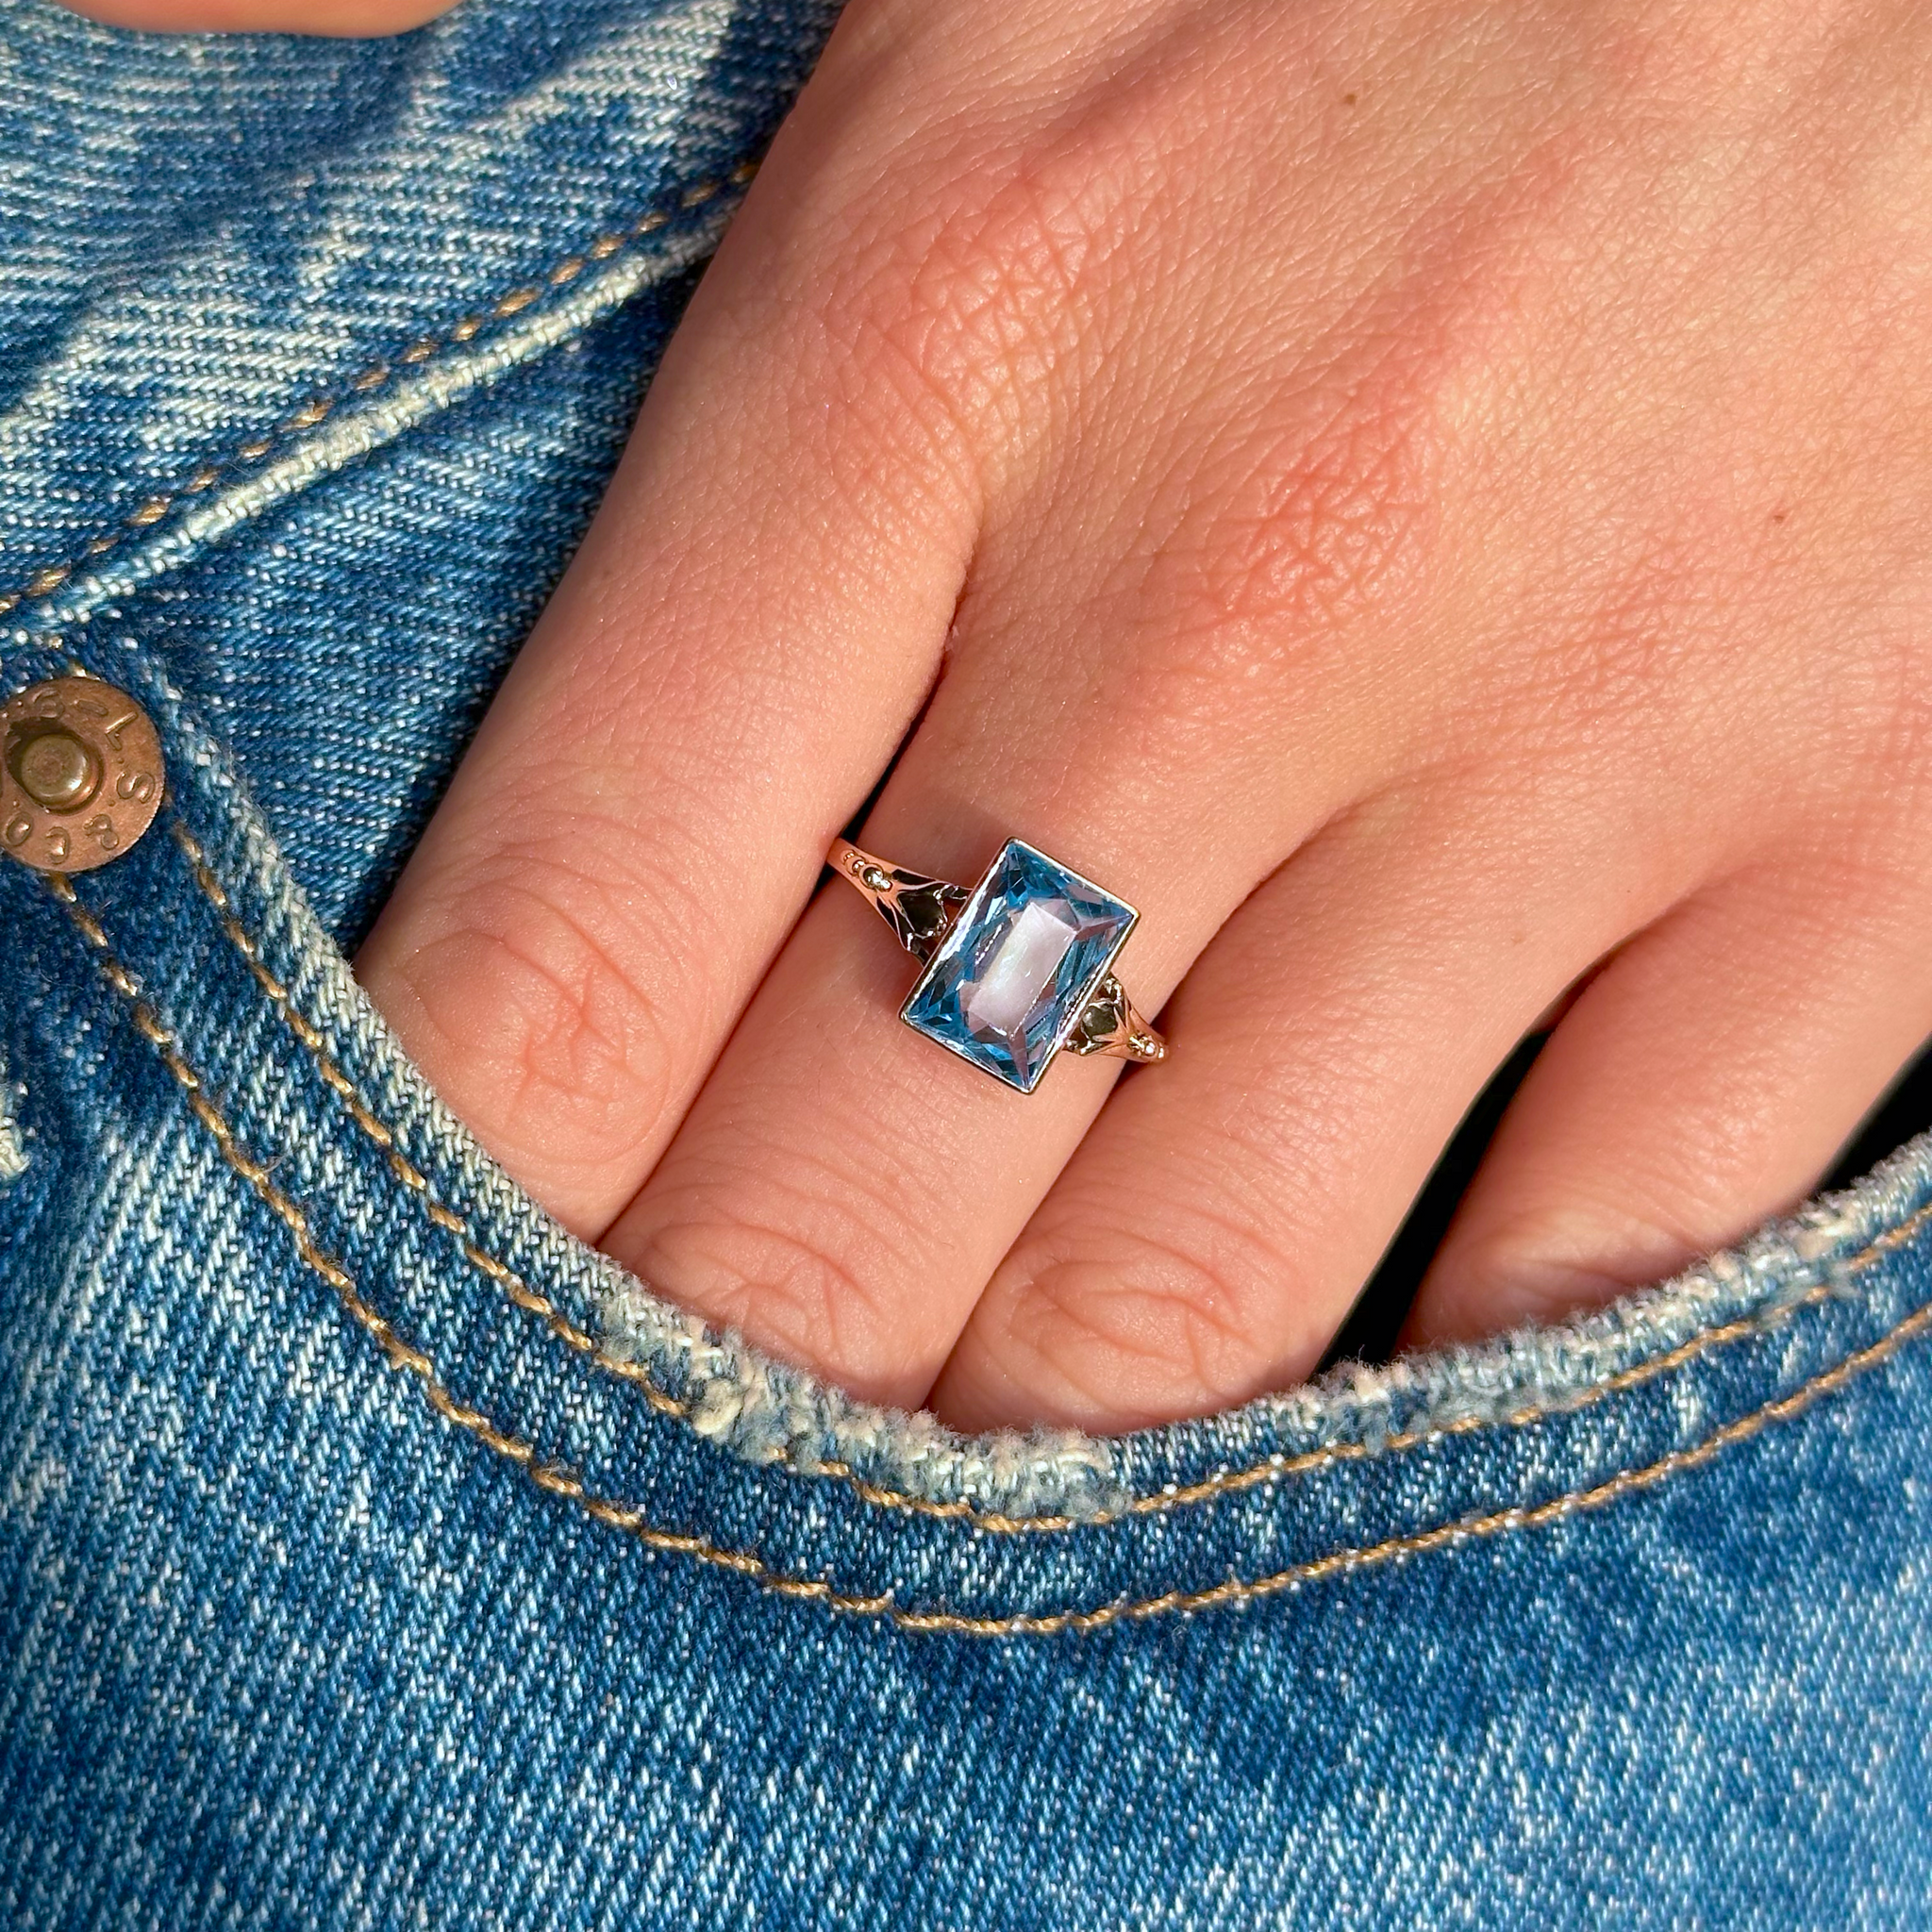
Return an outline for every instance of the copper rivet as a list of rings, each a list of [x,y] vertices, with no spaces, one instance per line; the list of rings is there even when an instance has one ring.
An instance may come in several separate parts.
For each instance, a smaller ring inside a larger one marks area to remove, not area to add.
[[[0,850],[41,871],[73,873],[99,867],[129,849],[146,833],[158,809],[164,786],[164,768],[158,734],[146,712],[122,691],[92,677],[66,676],[29,686],[0,705]]]
[[[40,733],[23,736],[10,760],[16,780],[35,803],[53,812],[70,812],[87,804],[99,790],[100,767],[82,742],[66,730],[57,726]]]

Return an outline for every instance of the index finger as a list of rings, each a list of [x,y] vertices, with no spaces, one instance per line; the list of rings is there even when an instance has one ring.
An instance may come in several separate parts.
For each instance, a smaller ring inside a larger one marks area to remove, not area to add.
[[[618,475],[583,546],[519,658],[358,963],[364,983],[433,1083],[508,1169],[575,1232],[595,1239],[647,1174],[819,877],[825,845],[874,788],[933,681],[976,531],[975,495],[961,463],[948,459],[938,412],[850,377],[851,328],[828,309],[812,251],[786,247],[784,198],[754,193],[704,282],[650,391]]]

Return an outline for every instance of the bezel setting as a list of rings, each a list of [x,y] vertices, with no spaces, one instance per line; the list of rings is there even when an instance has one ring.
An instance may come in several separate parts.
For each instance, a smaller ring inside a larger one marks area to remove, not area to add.
[[[946,925],[899,1012],[906,1024],[1021,1092],[1034,1091],[1055,1058],[1067,1047],[1138,921],[1137,909],[1023,840],[1009,839]]]

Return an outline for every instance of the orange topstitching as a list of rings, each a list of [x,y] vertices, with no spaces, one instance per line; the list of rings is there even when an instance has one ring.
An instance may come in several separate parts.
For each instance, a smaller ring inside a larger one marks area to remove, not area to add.
[[[1374,1443],[1340,1442],[1294,1455],[1275,1454],[1245,1467],[1131,1498],[1119,1508],[1082,1515],[1046,1514],[1022,1517],[982,1509],[970,1501],[924,1498],[874,1484],[836,1458],[788,1464],[796,1474],[826,1475],[845,1482],[860,1499],[876,1507],[968,1524],[996,1534],[1051,1533],[1109,1524],[1127,1516],[1161,1513],[1345,1462],[1393,1454],[1491,1427],[1518,1428],[1583,1410],[1698,1357],[1716,1347],[1764,1333],[1833,1292],[1826,1280],[1776,1307],[1712,1327],[1653,1357],[1614,1373],[1562,1402],[1526,1406],[1499,1420],[1468,1416],[1429,1428],[1390,1434]],[[688,1422],[691,1406],[662,1387],[644,1364],[615,1356],[499,1258],[483,1249],[463,1219],[438,1200],[425,1175],[396,1148],[394,1129],[375,1115],[328,1053],[325,1039],[263,962],[258,943],[243,926],[202,848],[177,817],[173,827],[200,888],[254,978],[357,1125],[384,1154],[391,1170],[409,1191],[429,1219],[455,1238],[466,1260],[499,1287],[514,1305],[537,1316],[569,1349],[640,1388],[655,1410]],[[1837,1278],[1857,1272],[1913,1234],[1932,1217],[1931,1203],[1841,1264]]]
[[[756,161],[745,161],[722,177],[703,179],[676,191],[624,228],[601,233],[580,251],[557,261],[537,282],[521,285],[497,297],[485,310],[465,313],[441,336],[418,336],[390,358],[365,366],[333,393],[315,395],[269,429],[236,446],[227,456],[204,461],[174,491],[148,496],[115,526],[93,535],[76,556],[43,567],[0,597],[0,617],[23,604],[50,597],[79,569],[115,548],[131,534],[142,532],[163,520],[185,499],[207,491],[240,463],[260,462],[281,442],[317,426],[341,403],[383,389],[397,374],[422,366],[452,346],[469,343],[492,322],[516,315],[575,280],[589,265],[613,258],[632,242],[669,225],[675,214],[707,204],[729,188],[744,186],[758,170]]]
[[[574,1501],[595,1521],[628,1533],[653,1550],[686,1557],[748,1578],[769,1592],[820,1603],[839,1613],[888,1622],[908,1633],[1007,1637],[1093,1632],[1112,1624],[1255,1601],[1416,1554],[1543,1525],[1650,1489],[1709,1461],[1724,1449],[1793,1417],[1890,1358],[1932,1327],[1932,1303],[1912,1311],[1882,1337],[1780,1397],[1726,1424],[1697,1443],[1597,1483],[1528,1507],[1513,1507],[1322,1556],[1255,1578],[1230,1577],[1208,1588],[1041,1612],[986,1615],[900,1606],[890,1591],[860,1593],[839,1590],[826,1580],[782,1572],[757,1555],[653,1524],[636,1506],[593,1493],[573,1471],[544,1460],[530,1441],[504,1430],[451,1394],[431,1361],[363,1298],[346,1270],[317,1244],[302,1209],[274,1181],[267,1167],[245,1149],[113,951],[100,922],[80,904],[68,878],[51,874],[45,881],[100,960],[103,972],[227,1162],[289,1229],[300,1258],[334,1291],[345,1310],[375,1341],[391,1366],[415,1379],[433,1410],[525,1472],[541,1489]]]

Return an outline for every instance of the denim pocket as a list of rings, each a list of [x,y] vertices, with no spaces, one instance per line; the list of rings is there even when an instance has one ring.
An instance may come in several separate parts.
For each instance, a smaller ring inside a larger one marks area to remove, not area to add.
[[[180,774],[166,839],[107,875],[54,888],[194,1124],[282,1235],[267,1264],[283,1293],[325,1294],[369,1366],[398,1370],[425,1429],[449,1426],[605,1532],[694,1568],[915,1633],[1034,1638],[1249,1604],[1483,1541],[1523,1538],[1713,1472],[1760,1435],[1790,1427],[1913,1351],[1932,1315],[1915,1297],[1932,1198],[1932,1158],[1920,1144],[1866,1183],[1681,1278],[1569,1328],[1524,1332],[1486,1347],[1357,1372],[1216,1418],[1106,1442],[1067,1433],[960,1440],[929,1421],[870,1408],[688,1318],[555,1224],[490,1161],[407,1061],[309,909],[219,745],[202,732],[145,654],[131,650],[112,666],[167,714]]]
[[[0,1607],[13,1649],[0,1795],[0,1872],[19,1898],[53,1898],[43,1845],[89,1872],[104,1914],[188,1922],[237,1885],[314,1924],[435,1918],[558,1924],[710,1924],[732,1897],[774,1925],[1791,1926],[1908,1924],[1931,1888],[1925,1452],[1932,1391],[1932,1149],[1915,1144],[1861,1187],[1588,1323],[1353,1376],[1126,1440],[953,1438],[924,1420],[867,1409],[692,1323],[546,1220],[439,1106],[358,991],[232,769],[144,650],[93,653],[161,722],[175,780],[166,825],[116,865],[52,892],[11,867],[0,901],[38,1002],[22,1036],[31,1110],[58,1098],[60,1190],[42,1158],[8,1195]],[[213,1807],[225,1835],[209,1867],[117,1862],[121,1843],[192,1841]],[[402,1853],[374,1857],[369,1807]]]

